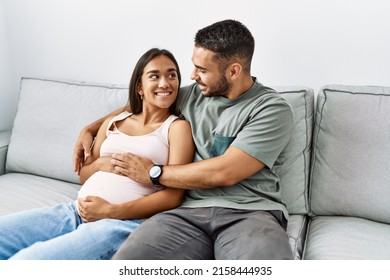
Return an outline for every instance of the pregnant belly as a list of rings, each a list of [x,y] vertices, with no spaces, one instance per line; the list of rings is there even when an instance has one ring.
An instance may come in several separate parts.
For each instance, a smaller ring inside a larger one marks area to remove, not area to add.
[[[130,179],[130,178],[112,173],[102,171],[98,171],[91,176],[84,184],[81,188],[78,194],[78,198],[84,198],[87,196],[98,196],[104,199],[113,204],[120,204],[129,201],[134,200],[152,193],[156,191],[153,187],[147,186],[142,185]]]

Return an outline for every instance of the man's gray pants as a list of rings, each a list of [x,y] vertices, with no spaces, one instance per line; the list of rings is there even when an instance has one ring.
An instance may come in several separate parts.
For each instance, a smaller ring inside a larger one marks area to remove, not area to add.
[[[189,259],[202,260],[207,259],[230,260],[243,259],[270,260],[293,259],[292,252],[284,227],[282,215],[280,211],[269,212],[265,211],[251,211],[217,207],[195,208],[181,207],[157,214],[143,222],[125,241],[113,258],[118,260],[129,259],[138,259],[149,260],[153,259],[170,260],[182,260]]]

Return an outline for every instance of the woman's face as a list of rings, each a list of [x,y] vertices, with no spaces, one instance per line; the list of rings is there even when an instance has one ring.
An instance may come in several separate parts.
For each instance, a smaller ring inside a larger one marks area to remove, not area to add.
[[[141,95],[143,100],[143,106],[150,105],[161,108],[168,108],[175,102],[179,88],[179,81],[176,67],[172,60],[162,54],[152,59],[145,67],[141,79],[141,84],[138,91]]]

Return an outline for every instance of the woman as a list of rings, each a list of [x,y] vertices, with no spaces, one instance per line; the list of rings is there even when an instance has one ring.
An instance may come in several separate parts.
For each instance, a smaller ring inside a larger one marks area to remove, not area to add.
[[[173,55],[167,50],[151,49],[140,58],[132,74],[129,89],[130,113],[126,110],[104,122],[100,128],[90,155],[80,169],[80,181],[83,185],[79,193],[78,201],[60,204],[51,208],[38,209],[12,214],[0,218],[0,259],[110,259],[130,233],[135,230],[142,221],[156,213],[176,207],[180,204],[183,196],[182,190],[150,185],[141,185],[118,173],[111,162],[111,154],[129,152],[152,158],[155,164],[184,164],[193,161],[194,149],[189,123],[172,115],[174,104],[179,90],[181,78],[178,64]]]

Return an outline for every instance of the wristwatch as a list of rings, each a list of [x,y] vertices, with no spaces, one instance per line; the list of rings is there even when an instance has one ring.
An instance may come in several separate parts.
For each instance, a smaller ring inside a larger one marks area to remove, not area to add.
[[[150,169],[149,174],[150,178],[154,186],[161,186],[159,179],[162,174],[162,165],[155,165]]]

